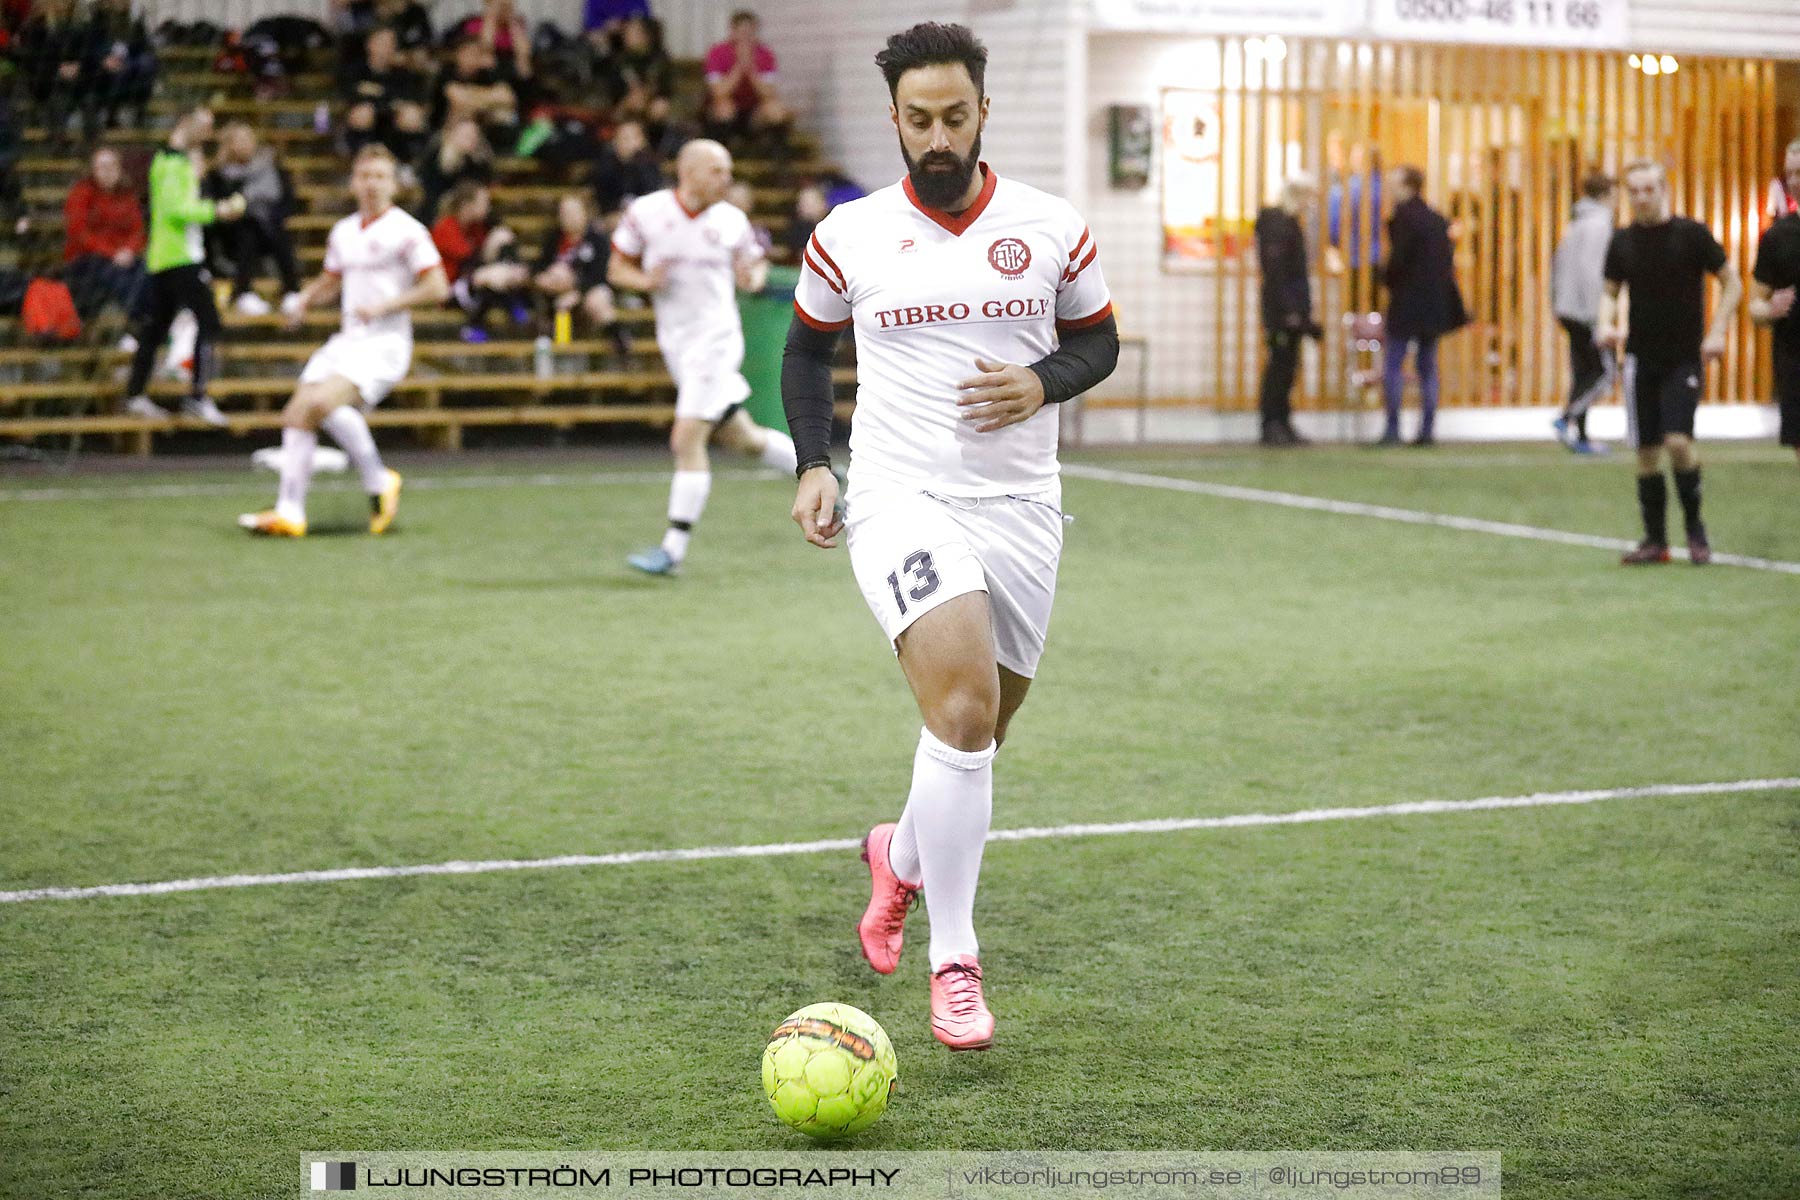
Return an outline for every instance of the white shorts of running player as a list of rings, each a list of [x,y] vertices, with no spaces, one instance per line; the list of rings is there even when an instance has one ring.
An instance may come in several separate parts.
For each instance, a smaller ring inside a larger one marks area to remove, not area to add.
[[[849,497],[846,530],[853,571],[864,598],[892,644],[917,619],[952,598],[979,590],[988,593],[998,665],[1021,676],[1034,677],[1045,644],[1063,538],[1060,485],[1052,490],[1012,496],[965,498],[898,489],[854,489]]]
[[[677,387],[676,418],[718,422],[734,407],[742,404],[750,397],[751,389],[741,372],[744,348],[741,338],[709,342],[698,339],[676,350],[673,346],[663,348],[665,362]]]
[[[334,335],[309,358],[300,376],[300,383],[317,383],[336,377],[348,379],[356,388],[365,407],[377,406],[406,376],[410,366],[411,346],[408,340],[387,336],[359,337],[340,333]]]

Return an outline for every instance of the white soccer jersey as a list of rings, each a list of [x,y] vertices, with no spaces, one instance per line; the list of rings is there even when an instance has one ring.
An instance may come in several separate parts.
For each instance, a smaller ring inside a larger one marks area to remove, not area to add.
[[[358,308],[394,299],[412,287],[422,275],[441,264],[441,257],[425,226],[396,206],[391,206],[366,224],[359,212],[346,217],[333,225],[327,244],[323,270],[340,278],[343,333],[355,337],[393,336],[403,341],[410,351],[412,328],[411,312],[403,309],[368,323],[353,315]]]
[[[736,301],[735,264],[762,259],[763,252],[746,213],[722,201],[699,213],[686,209],[674,189],[665,189],[636,199],[626,210],[613,236],[614,250],[639,261],[646,270],[666,266],[666,287],[654,300],[657,340],[671,371],[678,377],[691,354],[727,362],[734,372],[743,358],[743,333]]]
[[[1057,414],[1050,405],[1023,422],[980,434],[958,414],[958,383],[980,373],[975,359],[1030,365],[1056,350],[1058,333],[1099,323],[1112,309],[1089,229],[1068,202],[1021,183],[1000,179],[982,163],[987,181],[974,204],[957,216],[926,208],[917,199],[908,180],[837,207],[819,225],[807,248],[796,296],[797,316],[818,329],[840,329],[854,322],[859,383],[851,440],[853,483],[883,482],[959,496],[990,496],[1041,491],[1057,483]]]

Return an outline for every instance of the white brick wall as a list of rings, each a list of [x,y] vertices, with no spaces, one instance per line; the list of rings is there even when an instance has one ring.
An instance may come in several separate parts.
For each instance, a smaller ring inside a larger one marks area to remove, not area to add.
[[[1082,37],[1076,35],[1071,0],[954,0],[950,2],[896,4],[889,0],[762,0],[754,6],[762,17],[766,40],[781,57],[783,88],[802,111],[805,124],[823,135],[827,156],[870,189],[894,181],[903,170],[888,112],[889,96],[872,59],[889,35],[920,19],[954,21],[970,25],[987,45],[991,56],[986,87],[992,98],[992,116],[984,141],[984,155],[1000,173],[1055,191],[1065,191],[1065,140],[1068,136],[1070,61]]]

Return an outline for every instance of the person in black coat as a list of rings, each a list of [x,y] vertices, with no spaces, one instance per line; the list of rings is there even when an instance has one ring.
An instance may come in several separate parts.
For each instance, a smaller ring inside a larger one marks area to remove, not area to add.
[[[1292,445],[1304,443],[1291,424],[1291,395],[1298,369],[1301,339],[1321,335],[1313,319],[1308,257],[1301,218],[1312,211],[1318,189],[1310,176],[1296,175],[1286,180],[1280,206],[1264,207],[1258,214],[1254,227],[1261,282],[1261,314],[1268,351],[1260,390],[1261,442],[1266,445]]]
[[[1421,422],[1413,445],[1428,446],[1434,443],[1433,426],[1439,395],[1437,340],[1466,324],[1468,318],[1454,274],[1454,253],[1447,220],[1422,199],[1423,175],[1417,167],[1396,168],[1391,182],[1398,201],[1388,224],[1388,256],[1382,274],[1390,296],[1385,320],[1384,391],[1386,421],[1381,443],[1398,445],[1404,362],[1409,348],[1415,350],[1415,366],[1421,385]]]

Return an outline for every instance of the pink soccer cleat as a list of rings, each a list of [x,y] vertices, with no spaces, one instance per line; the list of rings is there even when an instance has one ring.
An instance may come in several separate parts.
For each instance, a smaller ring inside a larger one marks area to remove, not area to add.
[[[938,1040],[954,1050],[985,1050],[993,1045],[995,1021],[984,1000],[980,965],[974,956],[966,955],[951,961],[932,975],[930,981],[933,1032]]]
[[[906,883],[897,877],[889,862],[889,848],[897,826],[893,823],[884,823],[874,827],[864,839],[862,857],[869,866],[872,890],[871,898],[857,929],[863,954],[874,970],[883,974],[891,974],[895,971],[902,948],[904,920],[920,893],[920,885]]]

